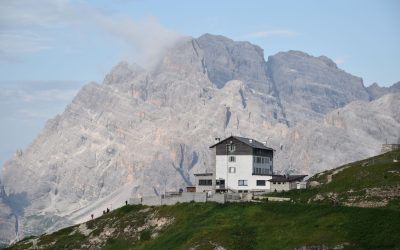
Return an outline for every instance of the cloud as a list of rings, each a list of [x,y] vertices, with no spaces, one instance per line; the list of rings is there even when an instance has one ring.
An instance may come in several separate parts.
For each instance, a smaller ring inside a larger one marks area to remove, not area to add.
[[[96,20],[97,25],[115,37],[120,39],[130,46],[135,51],[139,61],[146,66],[153,64],[163,53],[165,49],[172,45],[177,40],[182,36],[171,30],[167,29],[160,24],[152,17],[147,17],[139,21],[135,21],[130,18],[122,16],[116,16],[113,18],[98,13]]]
[[[42,82],[30,81],[23,81],[17,82],[11,81],[13,82],[0,82],[0,103],[18,103],[22,105],[29,105],[33,103],[66,103],[70,102],[77,93],[80,87],[81,83],[74,82],[58,81],[46,81]]]
[[[83,1],[55,0],[27,1],[3,0],[0,6],[0,60],[11,62],[42,51],[53,49],[60,50],[60,45],[67,38],[79,48],[81,43],[91,40],[94,33],[101,34],[99,39],[106,40],[113,39],[124,44],[128,49],[128,53],[134,54],[137,61],[143,64],[149,64],[162,54],[163,50],[181,37],[178,33],[163,26],[151,17],[146,17],[140,20],[134,20],[132,17],[97,8]]]
[[[337,58],[333,60],[337,65],[340,65],[345,63],[347,61],[343,58]]]
[[[259,31],[252,33],[248,34],[247,37],[252,38],[263,38],[280,37],[292,37],[298,35],[298,33],[289,30],[281,29],[275,29],[273,30]]]
[[[350,58],[351,60],[351,56],[347,55],[340,55],[338,56],[334,57],[336,56],[331,57],[335,59],[332,60],[338,65],[342,65],[349,61]]]
[[[22,54],[33,53],[43,50],[51,49],[51,46],[48,45],[48,40],[34,33],[28,32],[22,31],[24,32],[16,32],[0,33],[0,46],[2,50],[12,55],[18,55]]]

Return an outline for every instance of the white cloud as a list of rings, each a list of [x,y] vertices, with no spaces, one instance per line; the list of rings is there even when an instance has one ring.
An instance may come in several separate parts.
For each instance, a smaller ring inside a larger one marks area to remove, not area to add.
[[[252,38],[263,38],[280,37],[292,37],[297,35],[299,34],[293,31],[282,29],[274,29],[272,30],[259,31],[252,33],[248,34],[247,37]]]
[[[49,44],[48,40],[36,34],[29,32],[16,32],[0,33],[0,46],[3,51],[7,51],[10,54],[14,55],[18,55],[30,53],[34,53],[42,50],[46,50],[52,48]]]
[[[162,26],[154,18],[149,17],[139,20],[135,20],[130,17],[97,8],[82,1],[58,0],[50,0],[32,1],[24,0],[20,1],[8,0],[3,0],[0,6],[0,60],[6,61],[53,48],[57,50],[59,43],[66,42],[61,39],[75,39],[77,43],[92,39],[93,31],[100,31],[100,35],[105,39],[112,37],[118,41],[124,43],[129,49],[128,53],[135,52],[136,58],[139,63],[148,64],[153,61],[161,54],[165,47],[171,44],[181,36],[178,33]],[[79,33],[80,37],[74,38]]]
[[[337,65],[341,65],[345,63],[347,61],[343,58],[336,58],[333,60]]]
[[[35,103],[35,104],[40,103],[66,103],[70,102],[77,93],[79,89],[79,84],[72,82],[62,82],[58,81],[48,82],[22,81],[24,82],[0,82],[0,96],[1,100],[0,103],[9,103],[13,102],[23,105]]]

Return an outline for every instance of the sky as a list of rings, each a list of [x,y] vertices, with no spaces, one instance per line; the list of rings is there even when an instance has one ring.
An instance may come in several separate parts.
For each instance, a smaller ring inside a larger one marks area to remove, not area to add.
[[[376,82],[383,86],[389,86],[400,80],[399,60],[400,56],[400,1],[395,0],[297,1],[293,0],[273,1],[244,1],[212,0],[192,1],[119,0],[111,1],[102,0],[82,1],[60,0],[1,0],[0,5],[0,125],[0,164],[10,157],[16,149],[23,149],[38,135],[47,120],[62,112],[82,85],[92,81],[101,82],[109,70],[121,60],[138,63],[145,66],[151,66],[166,46],[182,36],[197,37],[205,33],[224,35],[234,40],[249,41],[264,49],[265,58],[280,51],[300,50],[315,56],[324,55],[334,60],[340,68],[354,75],[362,77],[366,86]]]

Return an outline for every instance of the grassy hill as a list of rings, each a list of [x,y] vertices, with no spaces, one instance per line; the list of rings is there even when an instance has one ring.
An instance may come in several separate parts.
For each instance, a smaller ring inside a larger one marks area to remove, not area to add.
[[[315,175],[310,180],[317,186],[307,190],[298,190],[272,195],[292,197],[294,202],[277,203],[262,201],[257,202],[220,204],[212,203],[191,203],[154,207],[128,205],[103,216],[82,224],[60,230],[55,233],[24,239],[8,249],[220,249],[293,249],[303,247],[324,246],[330,249],[400,249],[400,213],[399,204],[400,164],[392,161],[394,157],[400,158],[400,150],[347,165]]]
[[[218,247],[222,247],[226,249],[291,249],[304,246],[326,246],[332,248],[336,246],[342,246],[353,249],[400,249],[400,212],[395,210],[370,208],[360,208],[312,204],[274,203],[232,203],[223,205],[214,203],[190,203],[159,207],[127,206],[116,210],[109,214],[83,224],[63,229],[55,233],[37,238],[25,239],[9,249],[35,249],[39,248],[50,249],[170,249],[223,249]]]
[[[325,171],[310,178],[309,183],[315,186],[306,190],[294,190],[289,192],[272,194],[273,196],[288,197],[292,198],[295,202],[308,203],[342,204],[340,205],[363,207],[386,207],[400,210],[400,150],[397,150],[356,162],[344,165],[334,169]],[[398,159],[398,162],[394,162],[393,159]]]

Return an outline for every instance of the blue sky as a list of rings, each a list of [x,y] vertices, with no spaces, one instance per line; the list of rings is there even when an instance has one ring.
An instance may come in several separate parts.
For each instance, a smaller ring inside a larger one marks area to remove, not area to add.
[[[109,1],[101,0],[89,1],[48,0],[34,1],[4,0],[0,3],[0,92],[0,138],[0,163],[10,156],[17,148],[24,148],[42,128],[46,120],[61,112],[81,86],[90,81],[101,82],[110,68],[121,60],[135,61],[142,64],[150,64],[165,45],[180,36],[190,36],[197,37],[204,33],[221,34],[236,40],[246,40],[263,47],[266,58],[280,51],[301,50],[315,56],[326,55],[335,61],[339,67],[352,74],[362,77],[366,86],[376,81],[383,86],[388,86],[400,80],[399,60],[400,56],[400,1],[393,0],[371,1],[224,1],[146,1],[142,0],[130,1],[123,0]]]

